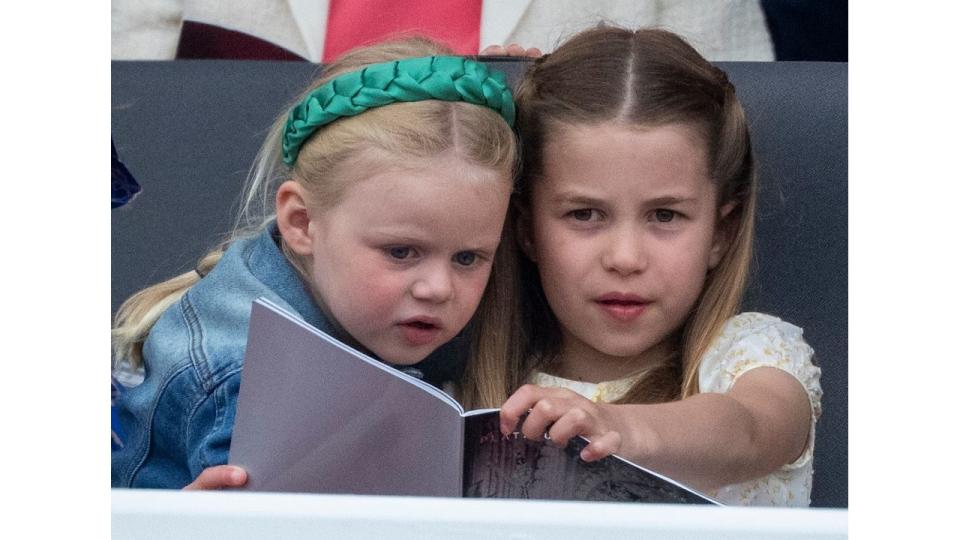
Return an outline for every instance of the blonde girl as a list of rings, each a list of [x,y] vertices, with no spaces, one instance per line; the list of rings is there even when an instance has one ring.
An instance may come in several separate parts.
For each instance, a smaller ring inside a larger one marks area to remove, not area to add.
[[[254,164],[238,231],[225,247],[206,256],[196,270],[146,289],[129,299],[118,312],[114,330],[115,359],[146,368],[144,383],[123,393],[116,404],[126,440],[123,448],[112,453],[113,486],[209,488],[240,485],[246,480],[243,470],[222,465],[227,462],[252,300],[262,295],[302,317],[305,321],[389,363],[406,367],[422,361],[464,330],[480,304],[494,303],[496,290],[509,290],[508,285],[495,286],[483,297],[501,237],[516,161],[513,100],[502,75],[424,40],[415,39],[352,51],[335,63],[275,122]],[[500,333],[495,319],[478,316],[473,327],[475,337]],[[512,273],[496,271],[492,281],[510,280]]]
[[[582,32],[533,64],[516,92],[524,165],[518,189],[518,243],[524,255],[518,298],[516,345],[497,357],[494,346],[477,357],[465,385],[465,398],[475,405],[502,406],[502,431],[511,432],[523,417],[523,435],[563,444],[578,433],[593,441],[581,454],[588,461],[614,453],[680,480],[731,504],[809,505],[815,423],[820,411],[819,373],[800,329],[767,314],[737,313],[751,263],[757,186],[748,125],[734,88],[723,71],[711,65],[679,37],[666,31],[602,27]]]

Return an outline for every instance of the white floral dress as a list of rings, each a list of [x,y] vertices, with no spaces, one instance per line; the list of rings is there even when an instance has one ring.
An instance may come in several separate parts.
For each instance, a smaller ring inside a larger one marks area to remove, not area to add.
[[[806,389],[811,405],[810,431],[807,446],[799,458],[768,475],[745,482],[726,486],[704,493],[725,504],[769,506],[809,506],[813,472],[813,454],[815,438],[815,424],[821,413],[820,369],[812,363],[813,351],[803,339],[801,329],[772,316],[759,313],[744,313],[729,319],[702,359],[699,371],[699,392],[727,393],[740,376],[753,369],[761,367],[775,367],[793,375]],[[633,377],[593,384],[560,378],[541,372],[534,372],[528,381],[539,386],[568,388],[595,402],[612,402],[623,396],[637,379]]]

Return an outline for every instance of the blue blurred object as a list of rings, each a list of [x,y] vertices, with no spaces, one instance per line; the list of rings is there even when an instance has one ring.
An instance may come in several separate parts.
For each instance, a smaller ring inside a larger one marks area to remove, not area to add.
[[[114,405],[116,399],[122,391],[122,388],[116,379],[111,376],[111,450],[116,450],[123,447],[123,432],[119,420],[118,414]]]
[[[141,191],[141,188],[124,164],[120,161],[112,139],[111,140],[111,157],[112,161],[111,170],[111,208],[116,208],[122,206],[130,201],[137,193]]]
[[[112,139],[111,140],[111,208],[117,208],[129,202],[141,189],[139,185],[124,164],[120,161]],[[122,390],[120,385],[111,375],[111,449],[115,450],[123,447],[123,434],[115,407],[112,405]]]

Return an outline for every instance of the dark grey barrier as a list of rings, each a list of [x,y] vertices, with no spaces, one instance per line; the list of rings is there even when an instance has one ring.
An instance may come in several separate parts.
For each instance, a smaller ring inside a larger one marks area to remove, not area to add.
[[[761,187],[758,220],[757,264],[744,309],[772,313],[803,328],[823,371],[823,413],[817,432],[813,505],[847,507],[847,65],[843,63],[733,63],[717,64],[727,70],[748,113],[759,165]],[[112,211],[112,304],[114,311],[128,295],[145,286],[187,270],[230,229],[246,172],[273,118],[320,68],[303,62],[278,62],[184,60],[165,62],[112,62],[112,133],[119,155],[144,189],[131,204]],[[515,81],[525,65],[522,60],[493,61]]]

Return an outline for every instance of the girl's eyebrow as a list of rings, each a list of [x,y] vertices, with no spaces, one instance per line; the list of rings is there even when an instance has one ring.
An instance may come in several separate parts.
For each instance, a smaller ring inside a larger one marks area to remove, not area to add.
[[[384,230],[371,230],[370,233],[376,237],[378,241],[399,244],[408,244],[426,246],[432,246],[441,243],[437,241],[438,236],[435,232],[425,233],[422,235],[414,235],[398,233]],[[481,241],[469,243],[462,247],[461,251],[473,251],[486,256],[494,255],[499,244],[499,237],[497,242],[492,241],[488,242]]]
[[[602,199],[576,193],[562,192],[552,196],[552,201],[555,203],[565,203],[581,205],[599,205],[603,203]]]
[[[649,206],[669,206],[692,202],[696,202],[698,198],[694,197],[664,196],[663,196],[645,201],[645,204]]]
[[[413,234],[406,232],[399,233],[394,231],[383,229],[372,228],[367,230],[368,234],[378,236],[381,240],[398,242],[399,243],[411,243],[422,242],[427,235]]]
[[[575,193],[564,192],[555,195],[552,199],[554,203],[564,204],[563,203],[580,205],[593,206],[604,204],[603,199]],[[677,205],[685,203],[697,202],[697,198],[693,196],[682,196],[668,195],[642,201],[645,206],[666,206]]]

